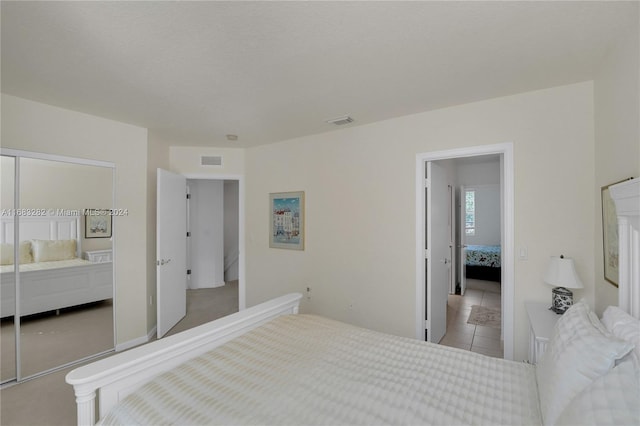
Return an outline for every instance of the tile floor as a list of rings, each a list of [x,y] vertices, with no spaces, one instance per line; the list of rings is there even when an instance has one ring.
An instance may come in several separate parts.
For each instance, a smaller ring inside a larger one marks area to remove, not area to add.
[[[467,290],[464,296],[456,295],[449,295],[447,311],[447,331],[440,344],[472,351],[490,356],[503,358],[503,343],[500,338],[501,330],[496,328],[467,324],[472,305],[479,305],[487,307],[501,307],[500,285],[494,282],[475,280],[467,280]]]

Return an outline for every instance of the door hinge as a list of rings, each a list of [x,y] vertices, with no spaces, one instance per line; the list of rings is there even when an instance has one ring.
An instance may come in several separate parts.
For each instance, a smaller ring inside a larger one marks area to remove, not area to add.
[[[187,271],[187,275],[191,275],[191,269],[188,269]]]
[[[186,235],[188,237],[190,237],[190,232],[187,232]]]
[[[190,199],[191,198],[191,194],[187,193],[186,195],[186,199]]]
[[[429,249],[425,249],[424,254],[425,259],[430,259],[430,251]]]

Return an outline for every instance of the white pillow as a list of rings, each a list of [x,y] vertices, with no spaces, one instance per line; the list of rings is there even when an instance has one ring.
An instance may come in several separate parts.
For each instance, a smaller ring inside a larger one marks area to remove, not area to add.
[[[32,245],[33,257],[35,262],[40,262],[64,260],[72,259],[76,257],[76,240],[32,240]]]
[[[14,256],[13,249],[13,244],[3,243],[1,244],[0,245],[0,265],[12,265],[13,263],[13,254]]]
[[[571,306],[557,322],[548,345],[540,361],[536,366],[536,376],[544,425],[553,425],[572,399],[596,379],[605,374],[614,367],[615,361],[626,355],[634,346],[608,333],[587,304],[581,301]]]
[[[3,243],[0,246],[0,265],[13,265],[13,244]],[[28,241],[20,242],[19,249],[19,264],[33,263],[33,258],[31,252],[31,243]]]
[[[636,425],[640,424],[640,369],[630,360],[621,363],[606,374],[595,380],[574,399],[561,414],[556,424],[558,426],[587,426],[594,425],[609,426]]]
[[[30,241],[24,241],[19,243],[19,264],[33,263],[32,246]]]
[[[635,346],[634,351],[636,359],[640,361],[640,320],[633,317],[623,310],[616,306],[610,306],[605,309],[602,319],[602,322],[606,329],[615,336],[621,339],[631,343]]]

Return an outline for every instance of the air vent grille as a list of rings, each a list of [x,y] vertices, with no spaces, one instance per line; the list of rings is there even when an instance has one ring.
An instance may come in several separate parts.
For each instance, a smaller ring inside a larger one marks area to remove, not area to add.
[[[206,166],[222,166],[222,156],[202,156],[201,159],[201,165]]]
[[[341,125],[345,125],[354,122],[354,119],[348,116],[343,116],[345,117],[334,118],[336,119],[327,120],[327,123],[336,125],[340,126]]]

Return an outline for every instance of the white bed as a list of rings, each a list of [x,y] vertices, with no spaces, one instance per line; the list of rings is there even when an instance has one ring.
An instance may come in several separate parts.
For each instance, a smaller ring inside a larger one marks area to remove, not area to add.
[[[65,380],[74,386],[78,408],[78,425],[95,424],[97,405],[100,424],[432,424],[546,424],[606,424],[615,425],[640,424],[640,329],[638,305],[640,241],[637,234],[640,227],[637,218],[620,223],[627,228],[631,243],[625,243],[625,232],[621,232],[621,307],[607,308],[602,323],[584,302],[577,303],[560,318],[546,352],[537,365],[492,358],[462,350],[379,333],[314,316],[297,315],[300,294],[288,294],[221,319],[73,370]],[[625,302],[628,292],[634,300]]]
[[[24,316],[113,298],[113,262],[95,263],[82,259],[82,252],[80,226],[80,216],[43,216],[41,217],[20,217],[19,222],[20,226],[19,233],[21,245],[29,247],[33,240],[48,241],[75,241],[75,257],[70,259],[27,263],[20,264],[20,280],[21,294],[20,315]],[[0,292],[2,296],[0,308],[0,315],[4,318],[15,314],[15,280],[14,265],[0,265]],[[2,217],[0,229],[0,243],[13,246],[14,232],[13,217]]]

